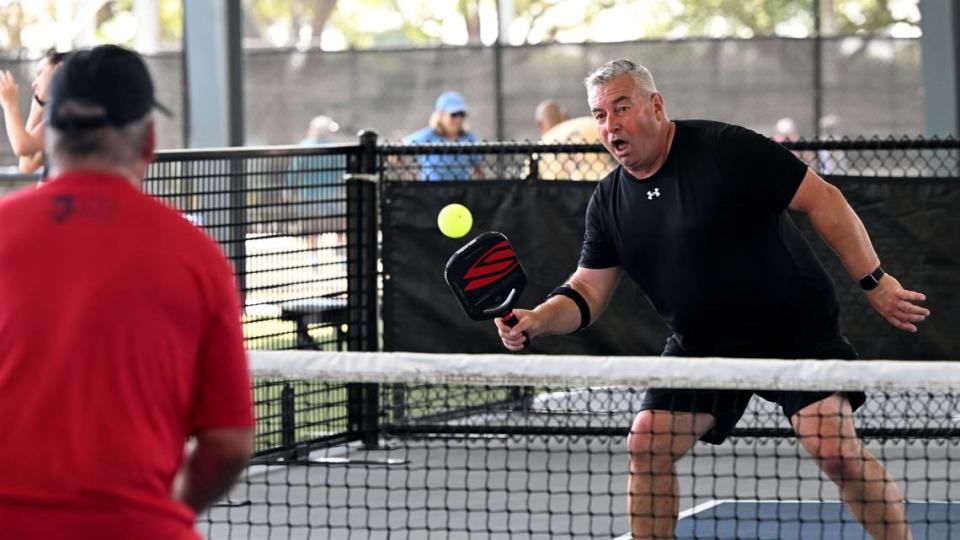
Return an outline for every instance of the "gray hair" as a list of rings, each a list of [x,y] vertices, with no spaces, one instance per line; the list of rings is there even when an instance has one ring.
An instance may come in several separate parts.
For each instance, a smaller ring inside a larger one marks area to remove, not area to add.
[[[148,114],[121,127],[110,126],[91,129],[82,129],[70,131],[62,131],[48,125],[46,136],[46,152],[54,168],[68,168],[72,162],[95,160],[114,166],[124,168],[137,164],[143,157],[143,151],[152,114]]]
[[[625,74],[629,74],[634,80],[638,88],[646,95],[650,95],[657,92],[653,76],[647,68],[628,59],[619,59],[606,62],[585,78],[584,83],[588,92],[592,89],[596,87],[605,85],[619,76]]]

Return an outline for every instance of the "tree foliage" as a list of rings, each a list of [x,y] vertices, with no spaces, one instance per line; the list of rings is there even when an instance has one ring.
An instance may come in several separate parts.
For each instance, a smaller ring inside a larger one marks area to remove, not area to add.
[[[814,0],[685,0],[650,2],[642,0],[605,0],[577,3],[560,0],[513,0],[514,18],[526,26],[522,42],[551,42],[573,26],[591,26],[605,10],[632,6],[653,14],[637,24],[637,33],[623,39],[652,39],[670,37],[746,37],[775,35],[814,36]],[[448,13],[437,11],[442,0],[355,0],[349,3],[340,1],[334,10],[338,14],[328,20],[344,37],[348,46],[361,48],[382,45],[424,45],[437,44],[442,41],[435,29],[440,27]],[[903,4],[904,0],[820,0],[822,27],[828,34],[884,33],[897,23],[919,28],[919,17],[896,16],[894,3]],[[363,32],[358,20],[367,9],[382,9],[386,7],[401,15],[402,23],[394,29],[379,36]],[[458,16],[464,20],[468,43],[478,43],[480,33],[479,0],[446,0],[456,3]],[[558,11],[571,9],[571,5],[580,6],[581,11],[574,22],[561,22],[554,16]],[[341,9],[347,4],[359,4],[363,9]],[[269,4],[270,0],[254,0]]]
[[[837,8],[832,11],[836,33],[840,34],[861,33],[873,33],[878,32],[897,24],[903,24],[919,27],[919,20],[912,17],[897,16],[894,10],[894,0],[829,0]]]
[[[584,39],[599,35],[605,38],[626,40],[708,36],[713,37],[746,37],[770,35],[810,36],[814,34],[814,5],[820,3],[824,34],[883,34],[895,27],[920,27],[916,0],[737,0],[602,0],[578,2],[559,0],[243,0],[245,37],[259,39],[263,45],[319,46],[324,32],[337,39],[323,40],[324,46],[360,48],[391,46],[430,46],[448,43],[481,43],[481,35],[492,36],[494,30],[483,26],[496,24],[495,13],[499,2],[513,7],[511,36],[516,44]],[[12,52],[22,47],[41,49],[53,45],[56,31],[36,31],[37,26],[55,19],[55,0],[0,1],[0,45]],[[157,0],[162,39],[169,46],[177,46],[182,35],[183,0]],[[131,10],[135,0],[106,0],[91,24],[106,25]],[[611,9],[638,22],[624,26],[628,33],[610,36],[600,21],[608,20]],[[46,36],[50,43],[25,43],[24,36]]]
[[[28,17],[23,8],[19,3],[8,3],[0,7],[0,33],[5,43],[5,47],[9,49],[18,49],[22,47],[21,32],[22,28],[24,27]]]
[[[726,28],[730,35],[744,37],[776,34],[778,25],[800,19],[812,28],[813,12],[813,0],[700,0],[696,2],[684,2],[682,8],[676,17],[677,22],[688,26],[688,32],[692,35],[707,35],[716,34],[715,27]]]

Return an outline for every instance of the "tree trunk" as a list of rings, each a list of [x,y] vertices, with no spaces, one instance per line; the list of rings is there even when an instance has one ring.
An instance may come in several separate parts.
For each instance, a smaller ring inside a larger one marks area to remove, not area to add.
[[[476,44],[480,43],[480,24],[478,0],[459,0],[459,10],[465,20],[469,44]]]
[[[242,34],[243,38],[259,39],[263,39],[263,33],[260,22],[254,15],[252,2],[249,0],[243,0],[242,5]]]
[[[157,52],[160,47],[160,20],[158,4],[155,0],[134,0],[134,6],[133,11],[137,21],[137,32],[135,38],[135,49],[140,52],[149,54]]]
[[[336,6],[336,0],[315,0],[314,4],[312,22],[312,35],[315,39],[319,39],[328,20]]]
[[[831,36],[836,35],[837,31],[836,22],[835,0],[821,0],[821,31],[823,36]]]

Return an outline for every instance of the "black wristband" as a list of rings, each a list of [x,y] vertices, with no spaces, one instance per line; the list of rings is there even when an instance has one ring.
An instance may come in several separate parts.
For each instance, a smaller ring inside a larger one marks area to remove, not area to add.
[[[41,107],[45,107],[46,103],[45,101],[41,100],[41,98],[36,94],[34,94],[33,97],[36,103]]]
[[[880,265],[874,271],[860,279],[859,284],[860,288],[866,291],[870,291],[877,287],[881,278],[886,274]]]
[[[579,332],[590,324],[591,316],[589,306],[584,298],[574,289],[568,285],[564,284],[552,290],[547,296],[548,299],[553,296],[559,295],[567,297],[574,301],[580,312],[581,322],[578,328],[573,333]]]

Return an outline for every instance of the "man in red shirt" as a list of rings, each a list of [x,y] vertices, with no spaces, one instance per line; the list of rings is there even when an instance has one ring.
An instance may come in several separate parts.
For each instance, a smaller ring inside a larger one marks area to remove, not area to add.
[[[51,166],[51,182],[0,199],[0,528],[4,537],[23,539],[73,538],[195,539],[194,516],[227,491],[250,457],[253,422],[249,374],[241,334],[239,297],[231,267],[213,241],[174,210],[138,190],[155,148],[153,82],[140,56],[114,45],[72,53],[54,78],[47,108],[46,152]]]

